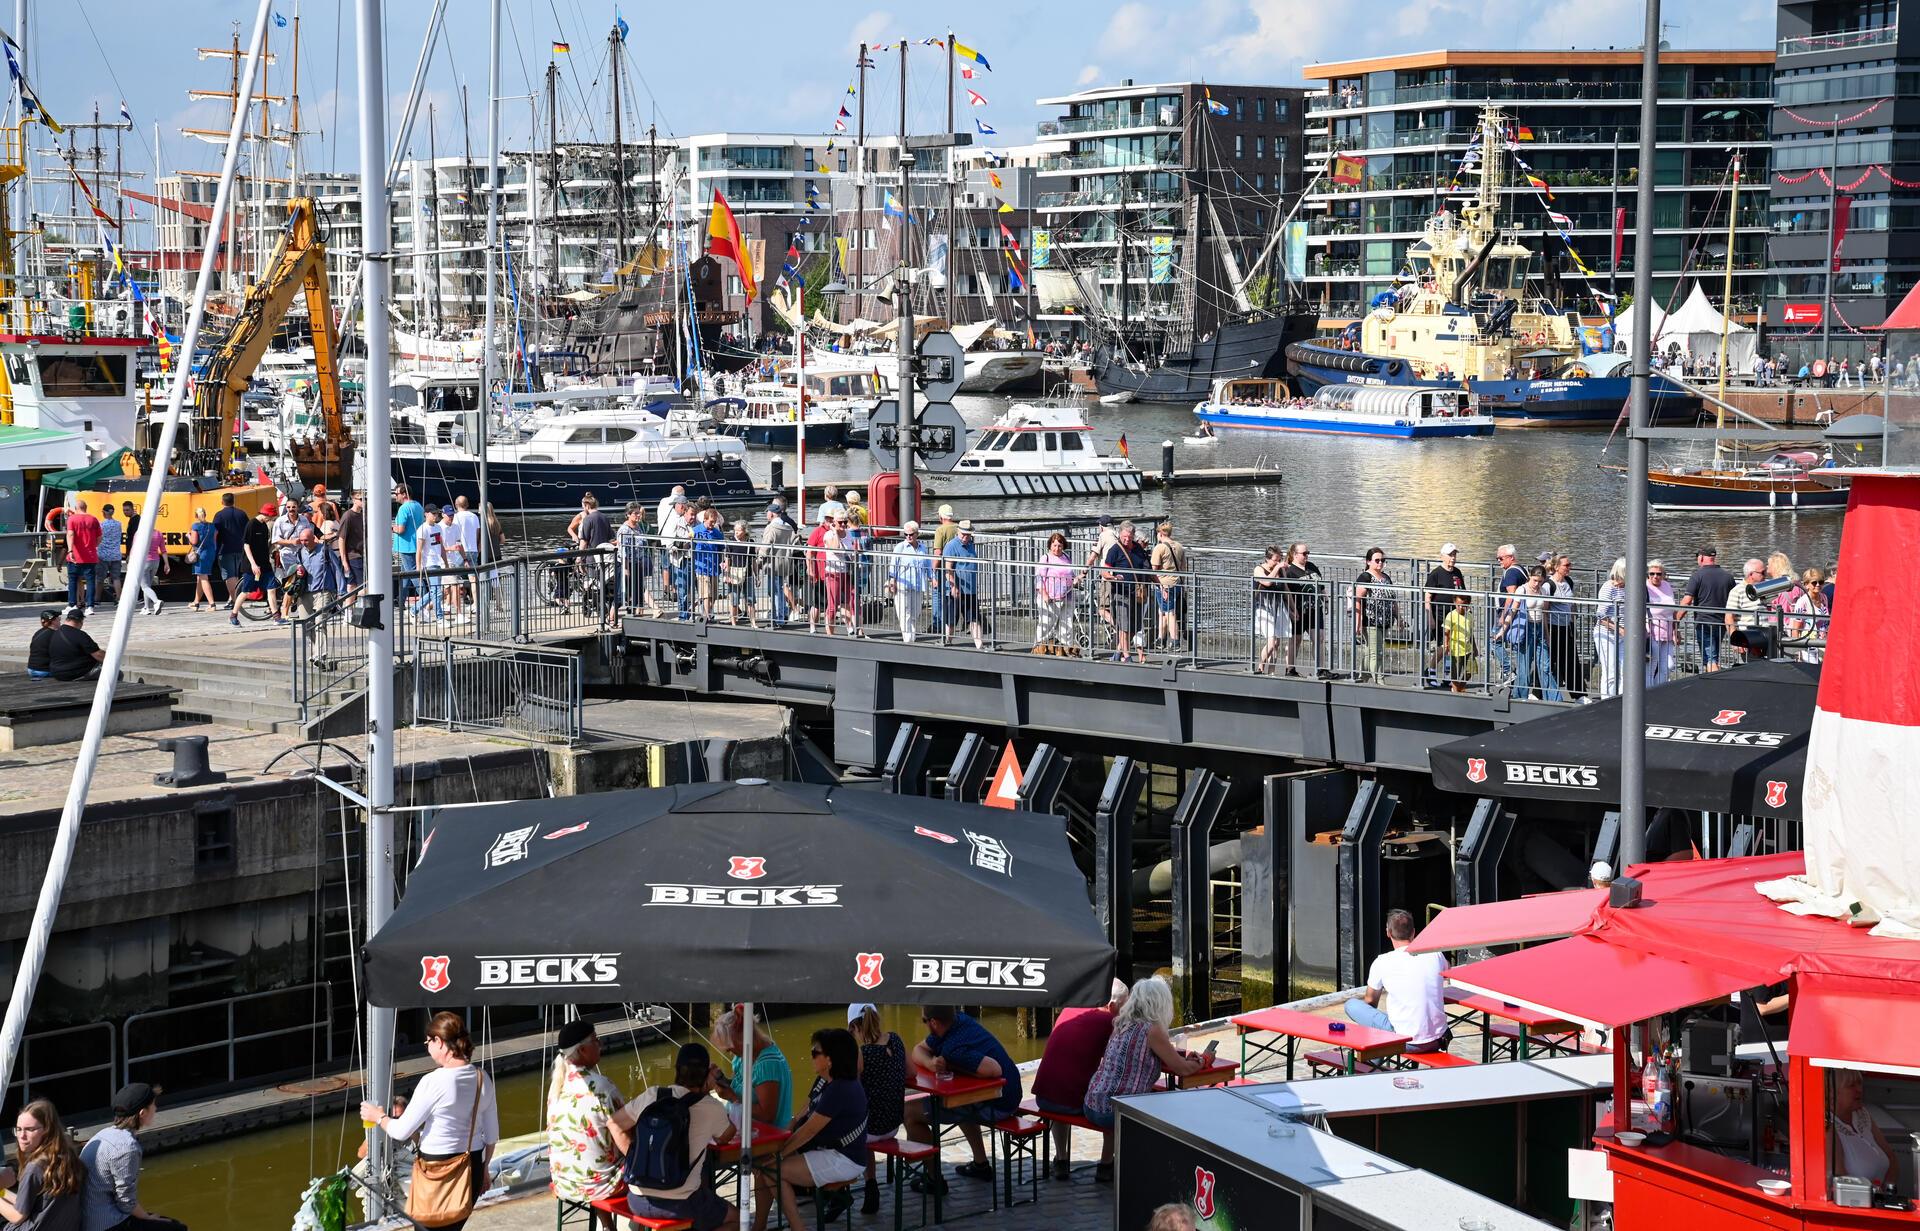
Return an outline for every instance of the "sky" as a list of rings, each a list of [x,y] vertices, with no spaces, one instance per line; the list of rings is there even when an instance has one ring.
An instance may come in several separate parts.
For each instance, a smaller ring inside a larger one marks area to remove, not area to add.
[[[1036,122],[1056,114],[1033,100],[1121,80],[1302,84],[1305,63],[1435,48],[1635,46],[1644,18],[1640,0],[1129,0],[1044,0],[1037,4],[800,3],[742,0],[697,5],[630,2],[618,9],[629,25],[627,133],[654,122],[663,133],[828,131],[846,94],[858,45],[943,35],[946,21],[993,66],[965,82],[987,101],[959,111],[998,130],[982,144],[1030,142]],[[188,88],[226,88],[225,61],[196,59],[195,48],[228,44],[236,21],[251,27],[255,2],[192,0],[157,6],[150,0],[29,0],[28,75],[55,119],[113,117],[124,99],[137,126],[125,145],[127,166],[151,173],[155,123],[162,171],[218,168],[218,147],[178,137],[179,127],[225,127],[226,103],[188,101]],[[560,63],[562,137],[609,139],[606,38],[617,9],[608,0],[503,0],[502,138],[523,147],[533,120],[527,95],[540,90],[549,58]],[[271,0],[278,15],[301,19],[301,114],[304,165],[352,171],[358,166],[354,0]],[[448,30],[426,79],[440,151],[485,150],[487,0],[448,0]],[[1764,47],[1773,41],[1773,0],[1667,0],[1665,38],[1675,47]],[[405,99],[431,0],[388,0],[387,79],[393,115]],[[909,53],[909,124],[918,132],[943,122],[945,57],[916,44]],[[898,118],[897,56],[888,54],[870,74],[869,130],[891,134]],[[274,50],[281,55],[269,92],[285,94],[289,28],[272,27]],[[413,148],[424,157],[428,134],[424,108]],[[470,124],[461,124],[462,87],[469,97]],[[552,56],[556,38],[571,44],[568,55]]]

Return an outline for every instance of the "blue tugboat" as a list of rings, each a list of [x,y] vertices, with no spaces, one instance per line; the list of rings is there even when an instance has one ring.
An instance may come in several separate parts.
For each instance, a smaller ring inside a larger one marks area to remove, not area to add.
[[[1290,375],[1302,394],[1344,384],[1466,389],[1479,412],[1502,426],[1607,426],[1622,418],[1630,391],[1623,356],[1583,353],[1577,338],[1578,318],[1543,299],[1526,298],[1534,253],[1496,225],[1507,162],[1508,118],[1496,107],[1482,109],[1479,133],[1461,170],[1479,177],[1477,192],[1457,211],[1443,210],[1427,221],[1424,235],[1408,249],[1416,279],[1376,297],[1369,313],[1336,338],[1295,342],[1285,348]],[[1691,423],[1702,409],[1698,397],[1674,382],[1654,377],[1651,420],[1663,423]]]

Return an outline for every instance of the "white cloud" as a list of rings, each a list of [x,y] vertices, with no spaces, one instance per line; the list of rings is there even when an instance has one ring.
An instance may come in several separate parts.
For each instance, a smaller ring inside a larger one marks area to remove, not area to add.
[[[1096,44],[1096,49],[1104,54],[1124,57],[1163,51],[1161,41],[1171,16],[1164,17],[1147,4],[1131,0],[1115,9]]]
[[[895,23],[894,15],[889,10],[874,10],[857,20],[849,30],[848,51],[856,54],[861,43],[871,44],[887,41],[884,37],[892,33]]]
[[[1088,64],[1082,68],[1076,79],[1076,85],[1084,87],[1094,85],[1101,79],[1102,73],[1100,66],[1093,64]]]

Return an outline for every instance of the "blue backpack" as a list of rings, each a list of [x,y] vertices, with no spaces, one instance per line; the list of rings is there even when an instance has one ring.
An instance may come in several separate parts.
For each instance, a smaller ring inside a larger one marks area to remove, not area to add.
[[[626,1184],[655,1191],[676,1189],[685,1184],[691,1172],[690,1129],[690,1108],[705,1095],[693,1092],[676,1099],[668,1087],[659,1087],[653,1101],[638,1114],[624,1170]]]

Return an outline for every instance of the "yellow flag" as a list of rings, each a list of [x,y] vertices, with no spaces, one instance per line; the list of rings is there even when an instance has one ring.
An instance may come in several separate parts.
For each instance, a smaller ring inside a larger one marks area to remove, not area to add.
[[[1003,201],[999,206],[997,212],[1002,213],[1009,213],[1014,212],[1014,208],[1009,204]]]
[[[842,235],[835,238],[839,259],[840,269],[843,276],[848,272],[848,239]]]

